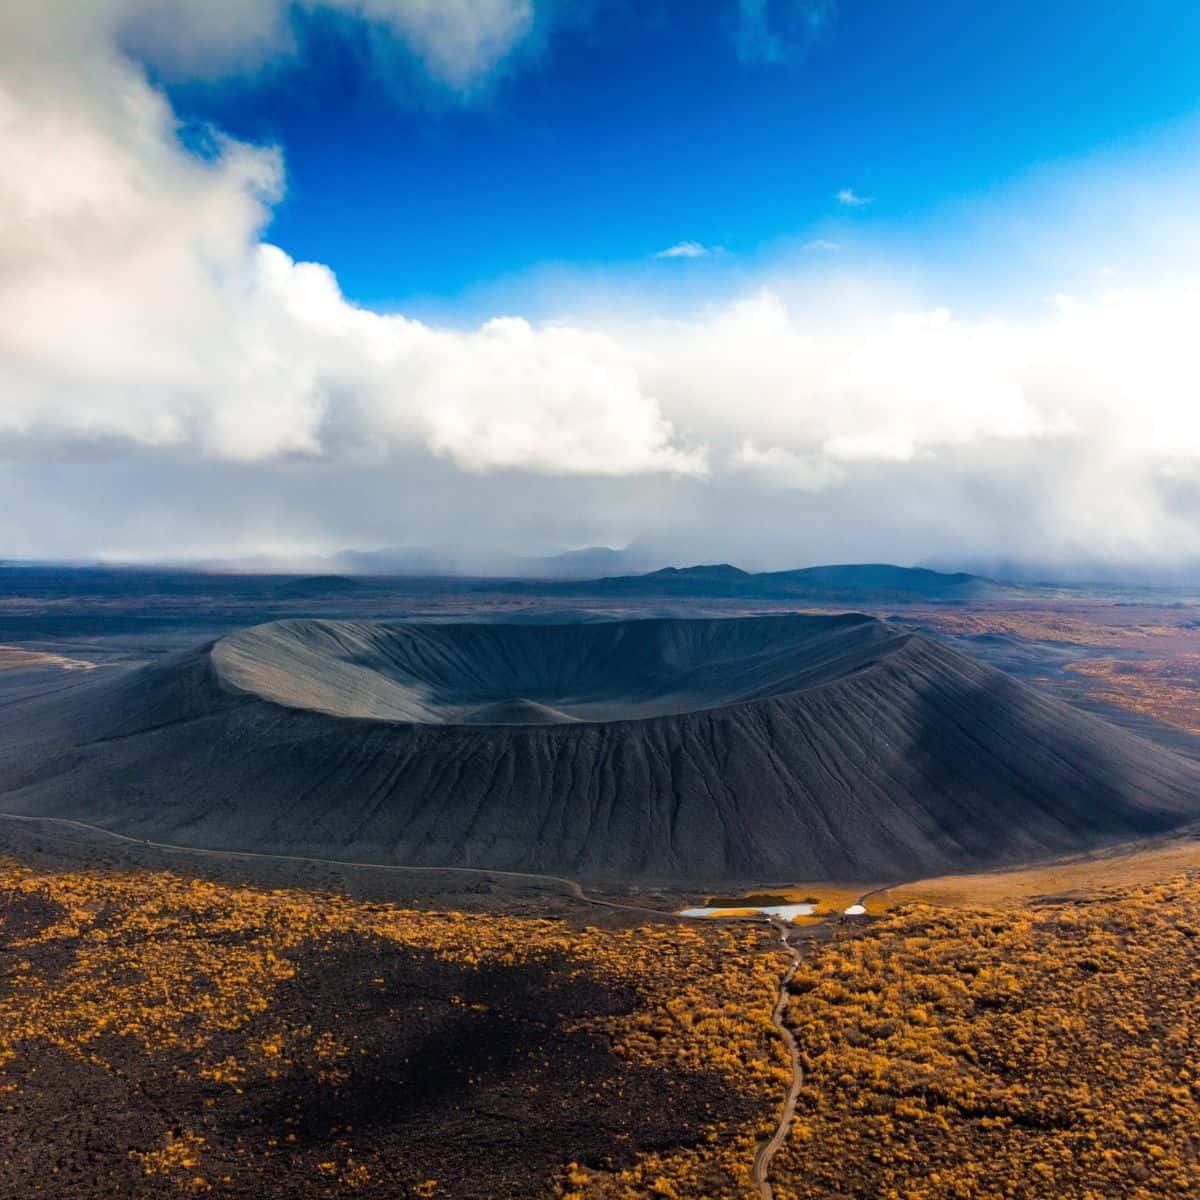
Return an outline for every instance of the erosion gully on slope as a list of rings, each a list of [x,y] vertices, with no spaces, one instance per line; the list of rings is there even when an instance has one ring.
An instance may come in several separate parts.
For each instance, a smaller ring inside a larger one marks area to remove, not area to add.
[[[576,880],[559,876],[478,868],[414,866],[243,851],[203,848],[137,838],[78,820],[21,814],[0,813],[0,819],[78,829],[132,845],[215,858],[284,861],[394,872],[419,873],[445,872],[549,883],[565,889],[570,896],[586,904],[668,919],[687,920],[693,919],[712,920],[708,917],[689,918],[680,915],[607,900],[588,895]],[[769,921],[790,957],[790,962],[780,980],[771,1018],[787,1048],[791,1061],[791,1079],[775,1130],[769,1138],[758,1145],[751,1169],[751,1180],[761,1200],[773,1200],[774,1192],[768,1177],[772,1160],[785,1141],[791,1126],[803,1077],[798,1047],[785,1019],[789,986],[801,961],[801,951],[790,939],[788,922],[773,916]],[[864,904],[871,892],[860,898],[858,904]]]

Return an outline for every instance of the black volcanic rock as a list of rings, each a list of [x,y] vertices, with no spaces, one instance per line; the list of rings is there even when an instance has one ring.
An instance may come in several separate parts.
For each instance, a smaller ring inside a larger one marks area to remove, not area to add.
[[[707,620],[645,620],[545,626],[286,621],[250,628],[166,663],[12,708],[0,733],[0,804],[9,811],[77,817],[136,836],[197,845],[424,865],[484,866],[595,877],[691,881],[771,879],[893,879],[1023,860],[1172,828],[1200,813],[1200,768],[941,645],[859,614]]]

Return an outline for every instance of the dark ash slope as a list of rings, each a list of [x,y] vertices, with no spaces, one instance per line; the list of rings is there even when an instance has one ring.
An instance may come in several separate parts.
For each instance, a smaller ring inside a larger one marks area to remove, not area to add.
[[[449,625],[332,621],[283,621],[249,629],[222,639],[210,652],[217,671],[226,686],[294,708],[313,709],[333,715],[427,724],[518,724],[577,721],[610,722],[680,714],[728,706],[818,686],[870,664],[893,636],[885,626],[855,613],[836,618],[793,616],[747,620],[644,620],[544,626],[496,624]]]
[[[291,621],[252,628],[157,667],[10,710],[0,734],[0,804],[8,811],[79,817],[130,834],[189,844],[430,865],[484,866],[600,877],[690,881],[901,877],[1016,861],[1170,828],[1198,815],[1200,768],[938,644],[859,615],[615,622],[574,625],[418,625]]]

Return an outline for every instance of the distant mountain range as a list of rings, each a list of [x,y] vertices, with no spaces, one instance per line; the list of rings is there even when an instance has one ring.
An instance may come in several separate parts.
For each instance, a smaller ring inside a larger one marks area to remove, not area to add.
[[[576,580],[507,580],[476,584],[477,589],[555,596],[778,599],[853,604],[867,598],[894,602],[929,601],[961,601],[1011,591],[1013,587],[963,572],[945,573],[923,568],[909,568],[886,564],[851,564],[818,566],[785,571],[750,573],[728,564],[713,564],[679,568],[669,567],[643,574]]]
[[[167,574],[228,574],[317,578],[330,576],[438,579],[567,581],[578,582],[664,576],[672,572],[696,579],[701,575],[736,572],[760,580],[757,586],[768,587],[770,579],[821,582],[823,586],[886,587],[887,573],[911,571],[908,581],[895,577],[901,591],[924,591],[917,574],[924,571],[937,592],[946,580],[975,581],[968,586],[1045,587],[1188,590],[1200,588],[1200,563],[1188,561],[1173,566],[1092,562],[1071,564],[998,559],[945,561],[931,558],[911,568],[882,564],[850,564],[754,573],[724,564],[662,567],[663,555],[635,545],[623,548],[595,546],[544,555],[529,555],[488,547],[389,547],[371,550],[345,549],[327,554],[259,554],[248,556],[127,563],[81,559],[0,559],[0,572],[74,570],[163,576]],[[946,584],[955,591],[968,583]]]
[[[751,573],[729,564],[706,564],[680,568],[667,567],[649,572],[594,576],[558,575],[551,568],[552,560],[538,560],[540,572],[494,578],[462,577],[460,587],[471,592],[548,597],[629,600],[732,599],[803,602],[853,606],[868,603],[952,603],[1014,593],[1017,587],[967,573],[879,564],[824,565],[784,571]],[[379,571],[360,574],[312,575],[286,583],[281,591],[288,598],[321,597],[393,586],[395,579],[446,579],[447,588],[452,591],[451,577],[399,573],[390,577]],[[604,556],[622,554],[617,551],[584,551],[569,562],[570,569],[608,560]]]
[[[540,571],[495,577],[464,576],[436,571],[390,572],[347,569],[335,572],[328,569],[306,572],[270,570],[256,563],[253,568],[137,567],[0,563],[0,589],[27,596],[193,594],[199,589],[228,597],[244,595],[263,601],[325,601],[350,594],[365,599],[385,593],[396,595],[437,592],[619,600],[656,599],[675,601],[725,599],[800,602],[853,607],[865,604],[948,603],[1019,594],[1020,588],[972,574],[883,564],[828,565],[754,574],[726,563],[664,568],[648,572],[581,576],[573,573],[623,554],[619,551],[583,551],[563,565],[551,559],[538,560]]]

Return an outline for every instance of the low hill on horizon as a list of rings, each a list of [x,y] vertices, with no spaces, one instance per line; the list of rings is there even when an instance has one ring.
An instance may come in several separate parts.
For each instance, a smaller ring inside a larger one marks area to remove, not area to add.
[[[726,563],[697,565],[683,568],[666,567],[648,573],[579,580],[507,580],[479,585],[478,590],[508,590],[531,594],[560,596],[785,599],[852,604],[867,599],[884,602],[958,602],[1018,592],[1016,587],[964,572],[948,573],[925,568],[903,567],[890,564],[834,564],[780,571],[752,573]]]

